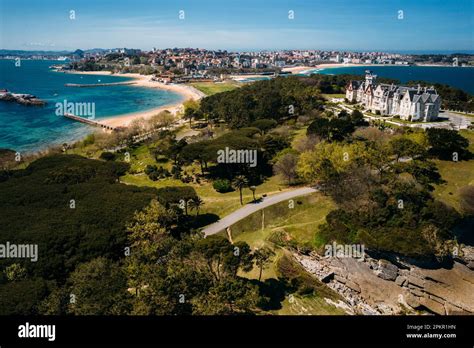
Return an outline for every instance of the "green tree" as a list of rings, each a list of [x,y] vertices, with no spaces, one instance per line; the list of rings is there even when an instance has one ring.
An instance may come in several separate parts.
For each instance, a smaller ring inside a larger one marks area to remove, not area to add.
[[[196,210],[196,215],[199,215],[199,211],[204,202],[198,195],[197,197],[193,198],[192,199],[188,201],[189,208],[192,210]]]
[[[199,109],[199,102],[192,99],[189,99],[183,103],[184,109],[184,119],[188,119],[189,121],[190,127],[192,124],[192,120],[202,118],[202,114]]]
[[[262,247],[264,248],[256,249],[254,252],[254,256],[255,262],[257,266],[259,269],[259,276],[258,280],[260,281],[262,276],[263,269],[269,264],[272,262],[272,258],[275,254],[271,248],[267,247]]]
[[[307,135],[316,135],[324,139],[329,141],[330,139],[330,128],[329,119],[320,117],[318,118],[317,118],[308,126],[307,131]]]
[[[339,141],[343,140],[346,136],[354,132],[355,128],[354,125],[350,119],[342,118],[334,118],[330,119],[324,118],[317,118],[308,126],[307,130],[307,134],[310,135],[314,134],[328,141]]]
[[[14,263],[9,266],[6,267],[4,271],[5,277],[6,275],[7,280],[11,281],[15,281],[23,279],[25,279],[27,275],[27,273],[26,269],[19,264],[18,263]]]
[[[296,169],[298,161],[298,156],[292,153],[287,153],[280,157],[274,165],[274,172],[284,177],[287,181],[288,185],[291,185],[292,181],[297,177],[297,173]]]
[[[174,221],[174,215],[168,210],[155,200],[152,200],[149,205],[142,210],[134,215],[133,222],[128,226],[129,238],[132,248],[138,247],[146,254],[151,254],[155,249],[155,245],[168,236],[168,232],[166,228],[171,226]]]
[[[277,126],[278,122],[276,120],[270,119],[261,119],[254,121],[251,125],[251,127],[255,127],[259,129],[260,130],[262,134],[264,134],[269,130]]]
[[[256,198],[255,194],[256,190],[256,186],[252,185],[253,186],[249,186],[249,188],[252,192],[253,198],[253,202],[256,202]]]
[[[453,130],[438,128],[428,128],[426,132],[428,140],[430,146],[429,153],[437,158],[445,160],[453,160],[453,156],[456,152],[459,159],[464,159],[470,156],[468,149],[469,141],[458,133],[457,131]]]
[[[309,183],[314,183],[320,181],[325,181],[333,179],[338,175],[350,169],[354,163],[362,159],[366,154],[365,145],[358,143],[348,144],[320,142],[316,145],[313,151],[309,151],[301,154],[298,161],[297,170],[298,175]]]
[[[69,305],[68,312],[77,315],[122,315],[128,313],[130,306],[130,295],[127,290],[127,279],[125,274],[120,266],[108,259],[100,257],[86,263],[80,264],[71,275],[68,281],[70,285],[70,293],[74,299]]]
[[[197,251],[201,254],[205,263],[207,269],[216,281],[220,281],[224,278],[236,276],[239,269],[246,271],[252,270],[252,258],[249,245],[244,242],[240,242],[233,245],[225,238],[220,236],[209,236],[209,237],[199,240],[196,244]]]
[[[241,175],[240,175],[236,177],[235,177],[232,183],[232,184],[234,188],[239,190],[240,197],[240,201],[241,205],[243,205],[243,201],[242,192],[244,187],[248,186],[248,180],[245,176]]]
[[[154,130],[155,129],[164,128],[168,128],[175,121],[175,117],[168,111],[166,110],[161,112],[156,115],[152,116],[148,122]]]
[[[209,289],[208,293],[204,294],[201,294],[192,300],[194,309],[192,314],[201,315],[220,315],[243,314],[248,314],[252,313],[257,309],[257,305],[260,299],[258,287],[243,279],[239,278],[234,278],[219,282],[214,286]]]
[[[4,316],[9,315],[34,315],[39,314],[38,308],[42,300],[48,295],[49,289],[49,284],[45,280],[38,278],[6,282],[8,283],[0,285],[0,315]]]
[[[353,110],[352,114],[351,112],[351,117],[350,117],[353,124],[358,125],[360,125],[364,123],[364,116],[362,112],[356,109],[357,110]]]
[[[392,153],[396,155],[397,163],[401,157],[418,158],[424,156],[425,150],[422,146],[415,142],[407,138],[403,137],[399,137],[391,140],[389,144],[391,149]]]

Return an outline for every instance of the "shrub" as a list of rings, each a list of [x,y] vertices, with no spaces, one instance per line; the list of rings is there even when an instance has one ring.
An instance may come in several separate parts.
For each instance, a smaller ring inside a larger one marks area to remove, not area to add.
[[[147,165],[145,169],[145,172],[151,180],[155,181],[159,179],[163,179],[167,177],[171,176],[170,172],[166,169],[161,166],[158,168],[154,165]]]
[[[193,181],[193,177],[188,175],[181,177],[181,181],[184,183],[191,183]]]
[[[183,200],[187,202],[191,199],[194,199],[198,197],[196,192],[193,187],[189,186],[166,186],[168,187],[159,188],[157,191],[158,201],[167,208],[172,204],[176,204]]]
[[[149,179],[153,181],[157,181],[160,177],[159,173],[155,171],[154,172],[150,172],[148,175]]]
[[[100,159],[107,161],[111,161],[115,160],[116,157],[114,153],[110,152],[102,152],[100,156]]]
[[[82,143],[83,146],[86,146],[91,145],[95,143],[95,136],[94,134],[91,134],[87,135],[84,139]]]
[[[156,165],[147,165],[144,171],[148,176],[152,173],[157,171],[158,170]]]
[[[461,208],[463,212],[467,215],[474,215],[474,187],[472,186],[465,186],[460,189],[460,198]]]
[[[262,131],[264,133],[273,128],[277,126],[278,122],[276,120],[270,119],[260,119],[255,121],[250,125],[253,127],[255,127]]]
[[[287,245],[289,238],[288,234],[284,231],[282,230],[278,230],[273,232],[272,232],[268,238],[268,240],[278,246],[283,247]]]
[[[226,179],[218,179],[220,180],[215,180],[213,183],[213,187],[216,191],[220,193],[224,193],[233,191],[233,189],[230,181]]]
[[[251,138],[253,136],[258,133],[260,133],[260,131],[258,128],[254,127],[243,127],[245,128],[241,128],[232,132],[232,135],[237,136],[242,136]]]
[[[171,173],[173,177],[173,179],[180,179],[181,177],[181,171],[182,171],[180,167],[176,165],[173,165],[172,170],[171,168]]]

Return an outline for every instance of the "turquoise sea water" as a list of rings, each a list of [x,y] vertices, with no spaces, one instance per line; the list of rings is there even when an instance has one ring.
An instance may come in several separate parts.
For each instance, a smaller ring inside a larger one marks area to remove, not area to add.
[[[264,80],[268,80],[272,78],[273,77],[267,76],[254,76],[256,77],[243,78],[237,81],[240,82],[244,83],[248,82],[252,82]]]
[[[60,144],[77,140],[94,131],[92,127],[72,121],[56,115],[55,103],[62,102],[95,103],[96,120],[118,115],[141,111],[179,102],[183,97],[175,92],[143,87],[137,87],[128,85],[85,88],[65,87],[66,83],[88,84],[118,82],[131,80],[125,77],[69,74],[51,71],[48,67],[59,62],[55,61],[23,60],[20,67],[15,67],[14,60],[0,60],[0,89],[7,89],[12,92],[32,94],[47,102],[45,107],[25,106],[14,103],[0,102],[0,148],[7,148],[19,151],[38,151],[52,144]]]
[[[312,73],[329,74],[349,74],[364,75],[366,70],[371,70],[380,77],[386,77],[400,80],[403,83],[413,80],[421,80],[436,83],[440,83],[459,88],[474,95],[474,67],[439,67],[417,66],[357,66],[355,67],[342,67],[313,70]]]

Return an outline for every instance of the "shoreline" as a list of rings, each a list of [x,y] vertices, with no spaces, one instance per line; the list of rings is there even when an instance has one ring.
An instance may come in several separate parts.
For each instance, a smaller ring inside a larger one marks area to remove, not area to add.
[[[152,75],[141,75],[137,73],[113,73],[106,71],[92,71],[88,72],[78,71],[71,71],[66,73],[74,74],[95,75],[126,77],[134,80],[133,86],[152,88],[156,88],[174,92],[182,96],[182,100],[176,103],[165,105],[151,109],[107,117],[98,119],[102,123],[108,126],[115,127],[128,127],[133,120],[142,118],[147,119],[163,111],[168,111],[175,115],[183,110],[183,103],[187,100],[191,99],[198,100],[205,96],[203,93],[191,86],[182,84],[166,84],[151,80]]]
[[[340,63],[342,64],[334,63],[322,63],[324,64],[319,64],[315,66],[299,66],[295,67],[283,68],[282,71],[287,72],[289,72],[293,74],[303,74],[313,70],[317,70],[330,68],[349,67],[353,67],[358,66],[362,67],[367,66],[382,66],[382,64],[360,64],[346,63],[348,64]]]
[[[309,66],[301,66],[295,67],[283,68],[282,71],[289,72],[293,74],[304,74],[314,70],[330,69],[334,68],[355,67],[411,67],[415,66],[424,67],[433,67],[456,68],[474,68],[473,66],[464,66],[454,67],[449,65],[429,64],[416,64],[412,65],[392,64],[364,64],[346,63],[348,64],[340,63],[322,63],[324,64],[319,64],[313,67]]]

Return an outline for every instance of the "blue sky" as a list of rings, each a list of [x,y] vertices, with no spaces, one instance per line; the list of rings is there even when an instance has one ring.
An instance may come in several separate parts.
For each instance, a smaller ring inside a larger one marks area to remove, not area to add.
[[[76,49],[125,47],[147,49],[154,47],[197,47],[215,49],[345,49],[350,50],[431,51],[474,50],[474,0],[254,0],[33,0],[0,0],[0,48],[31,50],[72,50]],[[71,20],[69,16],[71,10],[75,10],[76,20]],[[179,19],[179,10],[184,10],[185,20]],[[288,16],[290,10],[294,11],[294,19],[290,20]],[[403,11],[403,19],[397,19],[399,10]]]

